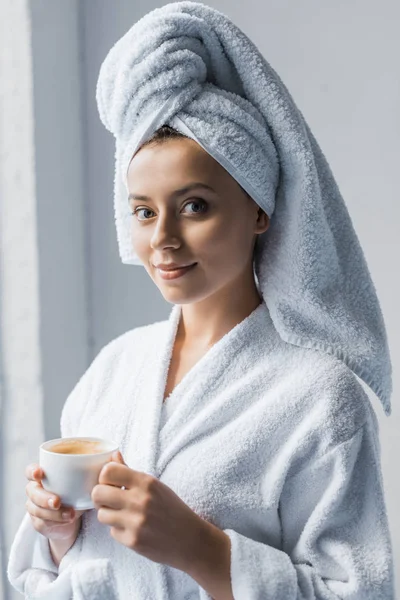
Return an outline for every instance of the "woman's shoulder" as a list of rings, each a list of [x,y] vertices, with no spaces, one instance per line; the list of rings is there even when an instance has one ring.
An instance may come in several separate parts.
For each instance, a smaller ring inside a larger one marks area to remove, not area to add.
[[[132,370],[137,362],[134,357],[145,357],[146,348],[155,347],[155,340],[159,340],[167,321],[158,321],[150,324],[133,328],[117,336],[106,343],[94,357],[88,367],[80,377],[64,403],[61,423],[65,436],[67,431],[76,431],[84,409],[90,412],[95,404],[97,410],[103,400],[107,400],[106,392],[116,384],[119,384],[132,374]],[[68,425],[66,422],[75,423],[75,425]]]
[[[151,344],[155,340],[159,340],[163,333],[165,332],[168,325],[168,320],[162,320],[139,326],[126,331],[112,339],[103,346],[99,352],[105,359],[123,353],[125,350],[138,348],[142,351],[146,344]]]
[[[298,427],[303,428],[305,435],[322,435],[325,439],[326,449],[348,439],[371,418],[376,424],[376,418],[372,404],[360,380],[344,361],[335,355],[319,350],[299,347],[293,351],[289,362],[291,370],[290,377],[290,385],[293,392],[290,396],[291,406],[287,408],[293,415],[297,415]]]
[[[303,469],[306,464],[313,464],[329,452],[333,451],[353,439],[358,439],[358,432],[363,429],[373,432],[373,438],[378,439],[379,427],[373,406],[361,382],[349,367],[338,356],[313,349],[299,348],[289,352],[290,356],[288,360],[282,362],[289,370],[286,377],[282,374],[277,383],[279,410],[279,414],[285,416],[281,420],[287,452],[291,452],[291,448],[295,448],[295,455],[292,460],[289,475],[294,474]]]

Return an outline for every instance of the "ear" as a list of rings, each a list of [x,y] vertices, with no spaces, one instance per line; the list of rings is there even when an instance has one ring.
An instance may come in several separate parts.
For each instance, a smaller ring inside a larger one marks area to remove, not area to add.
[[[259,207],[258,210],[257,224],[255,233],[259,234],[264,232],[268,230],[270,223],[270,219],[269,217],[261,207]]]

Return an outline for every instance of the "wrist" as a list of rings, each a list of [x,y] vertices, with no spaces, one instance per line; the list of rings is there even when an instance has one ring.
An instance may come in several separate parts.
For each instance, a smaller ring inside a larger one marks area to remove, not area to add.
[[[50,554],[53,560],[54,564],[58,567],[62,559],[74,544],[79,534],[81,526],[81,517],[77,521],[76,527],[74,531],[71,536],[65,539],[48,539]]]
[[[218,572],[220,568],[230,564],[230,539],[222,530],[207,521],[203,521],[203,526],[200,534],[197,538],[196,556],[191,562],[190,567],[186,571],[189,575],[196,579],[200,578],[203,572],[208,572],[214,569]]]
[[[229,536],[222,530],[208,522],[208,526],[203,529],[203,535],[199,541],[198,550],[196,560],[192,561],[191,567],[186,572],[213,598],[220,600],[233,600],[233,596],[230,573],[231,553],[231,542]]]

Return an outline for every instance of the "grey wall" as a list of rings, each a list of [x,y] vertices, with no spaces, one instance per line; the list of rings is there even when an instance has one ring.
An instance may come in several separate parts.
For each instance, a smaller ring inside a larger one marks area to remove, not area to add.
[[[112,45],[140,17],[163,2],[105,1],[36,1],[32,3],[34,20],[35,89],[37,127],[38,185],[40,207],[43,320],[42,330],[45,365],[46,423],[47,435],[57,435],[59,415],[67,390],[71,388],[87,363],[107,341],[130,328],[165,318],[170,309],[142,267],[123,266],[119,261],[112,203],[114,164],[113,136],[104,129],[99,119],[95,99],[95,87],[101,62]],[[400,123],[400,81],[396,58],[399,54],[398,26],[400,7],[395,0],[322,3],[316,0],[249,0],[245,1],[210,0],[209,4],[225,12],[250,36],[285,82],[327,157],[346,202],[365,253],[381,303],[387,325],[394,369],[393,414],[388,420],[379,405],[375,404],[380,424],[383,475],[397,567],[397,580],[400,580],[400,521],[397,510],[400,500],[396,454],[400,453],[398,392],[399,388],[400,331],[398,266],[395,257],[399,255],[398,225],[400,218],[400,207],[396,197]]]
[[[88,284],[89,256],[85,249],[87,238],[85,176],[84,170],[85,144],[82,107],[82,81],[85,75],[81,72],[82,60],[77,1],[49,0],[36,0],[30,3],[32,26],[32,50],[34,77],[34,101],[37,219],[40,284],[42,367],[46,440],[59,436],[59,419],[62,405],[71,388],[87,366],[91,352],[90,288]]]

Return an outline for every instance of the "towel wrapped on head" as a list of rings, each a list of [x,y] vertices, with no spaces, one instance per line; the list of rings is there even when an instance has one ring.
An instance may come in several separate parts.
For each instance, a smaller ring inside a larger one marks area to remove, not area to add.
[[[100,117],[104,125],[115,137],[114,208],[120,256],[123,264],[142,265],[131,244],[130,211],[128,200],[127,172],[131,158],[162,124],[167,124],[197,142],[226,169],[271,219],[269,230],[259,236],[255,258],[255,268],[260,290],[279,334],[286,342],[332,354],[342,360],[379,398],[388,417],[391,413],[392,369],[387,337],[382,312],[363,252],[347,209],[326,159],[302,115],[282,81],[249,38],[223,13],[202,3],[185,1],[167,4],[146,14],[111,48],[100,69],[96,94]]]

